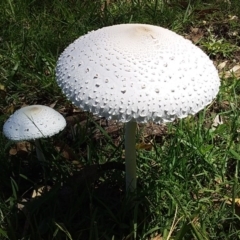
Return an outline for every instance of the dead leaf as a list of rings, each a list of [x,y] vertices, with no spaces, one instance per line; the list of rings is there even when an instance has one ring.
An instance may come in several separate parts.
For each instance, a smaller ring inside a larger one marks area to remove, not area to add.
[[[221,63],[217,65],[217,69],[220,71],[225,68],[228,61],[227,60],[223,62],[221,62]]]
[[[72,160],[77,159],[77,157],[71,148],[65,143],[60,141],[56,141],[54,144],[54,146],[57,152],[59,152],[64,158],[68,160]]]
[[[17,149],[14,147],[12,147],[9,151],[9,155],[12,156],[17,155]]]
[[[236,65],[228,71],[222,73],[222,76],[226,78],[229,78],[233,76],[238,77],[236,78],[240,77],[240,64],[238,64]]]
[[[220,102],[220,106],[223,110],[227,110],[229,108],[230,104],[230,102],[225,100],[225,101]]]
[[[77,123],[81,123],[79,122],[86,120],[88,117],[88,113],[84,112],[82,112],[78,114],[74,114],[70,116],[68,116],[66,117],[66,121],[68,126],[73,126]]]
[[[212,129],[215,130],[219,125],[223,124],[223,120],[221,116],[218,114],[217,114],[213,121],[212,125]]]
[[[8,114],[13,114],[13,113],[15,109],[14,105],[10,105],[5,108],[5,113]]]
[[[22,202],[17,203],[17,208],[22,211],[24,210],[25,206],[25,204],[23,204],[28,202],[26,198],[25,200],[24,198],[20,201]]]
[[[83,111],[81,109],[77,108],[73,108],[73,113],[82,113]]]
[[[199,32],[199,28],[195,27],[191,27],[191,32],[195,34],[197,34]]]
[[[1,84],[0,85],[0,90],[5,91],[6,91],[5,86]]]
[[[165,124],[155,124],[150,122],[150,123],[143,124],[139,124],[139,127],[142,128],[143,128],[143,136],[144,138],[151,137],[162,136],[166,134],[167,132],[167,128]]]
[[[152,146],[153,147],[152,143],[147,143],[141,142],[143,143],[136,144],[136,149],[138,150],[143,149],[148,151],[152,150]]]
[[[228,19],[232,21],[233,20],[238,20],[238,17],[235,15],[229,15],[228,17],[230,18]]]
[[[74,160],[70,162],[78,168],[82,168],[83,166],[79,161],[75,160]]]
[[[218,12],[221,10],[217,8],[213,8],[209,7],[211,8],[201,9],[195,9],[194,12],[197,16],[198,18],[205,17],[206,15],[215,14],[213,13]]]
[[[160,234],[156,236],[152,238],[150,239],[152,240],[163,240],[163,239]]]
[[[234,72],[234,73],[238,71],[240,68],[240,64],[239,64],[237,65],[236,65],[231,69],[228,71]]]
[[[54,108],[55,107],[57,102],[59,101],[57,99],[56,101],[49,105],[49,107]]]
[[[234,200],[235,206],[234,204],[235,209],[235,213],[239,216],[240,216],[240,198],[235,198]],[[230,205],[231,205],[233,201],[232,201],[231,197],[230,199],[227,199],[229,200],[225,202]]]
[[[29,153],[27,152],[30,152],[31,148],[31,144],[29,142],[25,141],[20,141],[22,142],[18,142],[9,150],[9,154],[12,156],[17,155],[15,154],[23,155],[23,156]]]
[[[195,43],[195,44],[199,42],[202,37],[203,37],[204,33],[202,30],[202,29],[194,27],[191,27],[190,30],[190,34],[187,36],[185,37],[188,39]]]
[[[235,200],[235,204],[239,207],[240,207],[240,198],[236,198]]]
[[[32,199],[38,197],[39,197],[46,192],[49,192],[51,188],[50,186],[41,186],[37,187],[36,189],[34,189],[31,197]]]

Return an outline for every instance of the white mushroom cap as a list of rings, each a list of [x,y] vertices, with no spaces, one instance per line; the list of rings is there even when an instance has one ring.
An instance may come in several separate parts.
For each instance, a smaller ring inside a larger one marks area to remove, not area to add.
[[[67,47],[58,60],[56,70],[57,82],[65,94],[76,106],[108,119],[115,119],[125,122],[131,121],[144,122],[150,121],[159,122],[167,122],[172,121],[176,118],[182,118],[196,113],[210,103],[219,91],[220,81],[217,70],[210,59],[204,52],[189,41],[169,30],[156,26],[141,24],[123,24],[103,28],[89,33],[79,38]]]
[[[24,107],[18,110],[12,115],[10,117],[5,123],[3,127],[3,132],[5,136],[9,139],[17,141],[22,140],[28,140],[41,138],[53,136],[65,128],[66,124],[64,117],[59,113],[53,109],[49,107],[40,105],[34,105],[30,106]]]

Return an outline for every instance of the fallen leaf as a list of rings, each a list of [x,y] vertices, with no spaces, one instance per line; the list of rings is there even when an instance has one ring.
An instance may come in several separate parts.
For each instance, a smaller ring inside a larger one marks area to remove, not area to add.
[[[23,204],[28,202],[27,199],[22,199],[22,201],[18,203],[17,204],[17,208],[22,211],[24,210],[25,206],[25,204]]]
[[[56,104],[58,101],[57,99],[56,101],[49,105],[49,107],[54,108]]]
[[[200,28],[195,28],[193,27],[189,30],[191,30],[190,38],[195,44],[199,42],[202,37],[203,37],[204,33]]]
[[[239,64],[237,65],[236,65],[231,69],[228,71],[234,72],[234,73],[238,71],[240,68],[240,64]]]
[[[60,141],[56,141],[54,144],[54,146],[57,152],[59,152],[65,159],[70,160],[77,159],[77,157],[74,153],[72,149],[65,143]]]
[[[240,198],[236,198],[235,200],[235,204],[239,207],[240,207]]]
[[[9,105],[11,106],[7,106],[5,109],[5,113],[8,114],[12,114],[14,111],[15,110],[14,105]]]
[[[232,21],[233,20],[238,20],[238,17],[235,15],[229,15],[228,17],[230,18],[228,19]]]
[[[9,155],[12,156],[17,155],[17,149],[14,147],[12,147],[9,151]]]
[[[220,102],[220,106],[223,110],[227,110],[229,108],[230,104],[230,102],[225,100],[225,101]]]
[[[195,8],[194,13],[197,17],[198,18],[206,17],[206,15],[211,15],[215,13],[215,12],[219,12],[221,10],[218,8],[216,8],[212,7],[214,8],[209,7],[211,8],[201,9],[196,9]]]
[[[164,239],[160,236],[162,235],[158,235],[150,239],[153,240],[162,240]]]
[[[218,114],[217,114],[213,121],[212,125],[212,129],[215,130],[219,125],[223,124],[223,122],[222,117]]]
[[[217,65],[217,69],[220,71],[225,68],[228,61],[227,60]]]
[[[39,197],[46,192],[49,192],[51,188],[50,186],[41,186],[37,187],[37,188],[33,190],[33,192],[31,196],[32,199],[38,197]]]
[[[150,143],[138,143],[140,144],[136,144],[136,149],[138,150],[143,149],[148,151],[152,150],[153,145]]]
[[[2,91],[6,91],[5,86],[1,84],[0,85],[0,90]]]
[[[240,215],[240,198],[235,198],[234,201],[235,212],[239,217]],[[229,199],[225,202],[229,205],[231,205],[233,201],[232,200],[231,198]]]
[[[222,73],[222,76],[226,78],[229,78],[233,76],[238,77],[240,77],[240,64],[235,65],[234,67],[227,71]]]
[[[20,141],[22,142],[18,142],[9,150],[9,154],[12,156],[17,155],[15,154],[24,155],[28,154],[29,151],[30,153],[31,148],[31,144],[29,142],[25,141]]]
[[[88,113],[84,112],[82,112],[78,114],[74,114],[70,116],[68,116],[66,117],[66,121],[68,126],[73,126],[77,123],[81,123],[79,122],[86,120],[88,117]]]

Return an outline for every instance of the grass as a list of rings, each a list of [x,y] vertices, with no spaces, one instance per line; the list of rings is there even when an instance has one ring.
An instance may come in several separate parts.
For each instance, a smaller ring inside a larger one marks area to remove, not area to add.
[[[0,128],[11,113],[23,105],[36,104],[52,105],[64,115],[68,122],[68,128],[57,136],[50,139],[44,139],[42,143],[47,162],[39,163],[32,143],[15,143],[8,141],[0,132],[0,239],[155,239],[239,239],[240,198],[239,171],[240,149],[240,87],[239,74],[236,72],[225,78],[223,73],[221,89],[218,96],[212,104],[195,116],[180,120],[166,126],[139,126],[138,143],[142,144],[137,151],[138,163],[138,193],[126,195],[124,191],[124,175],[123,128],[109,121],[108,126],[105,121],[81,112],[69,103],[62,94],[55,81],[55,67],[57,58],[67,45],[81,35],[98,28],[113,24],[135,22],[154,24],[169,28],[191,39],[208,53],[217,65],[226,61],[225,71],[231,68],[240,62],[240,5],[239,0],[232,0],[230,4],[225,1],[208,0],[204,1],[139,1],[111,1],[108,5],[101,1],[61,1],[3,0],[0,12]],[[214,120],[218,122],[219,126],[213,127]]]

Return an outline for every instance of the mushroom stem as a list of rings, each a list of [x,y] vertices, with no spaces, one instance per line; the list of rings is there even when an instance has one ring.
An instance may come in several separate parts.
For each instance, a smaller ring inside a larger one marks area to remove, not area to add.
[[[40,162],[45,162],[46,160],[44,154],[43,154],[39,139],[35,139],[35,144],[37,157]]]
[[[131,122],[127,122],[125,126],[125,160],[126,180],[126,190],[132,192],[136,190],[136,142],[135,138],[137,122],[133,122],[129,121]]]

